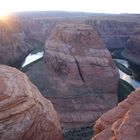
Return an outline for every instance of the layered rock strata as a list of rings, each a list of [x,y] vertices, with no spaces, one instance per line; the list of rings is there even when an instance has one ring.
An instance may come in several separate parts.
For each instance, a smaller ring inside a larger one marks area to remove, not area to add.
[[[129,60],[129,61],[137,64],[140,65],[140,60],[139,62],[140,58],[140,26],[136,26],[136,27],[133,32],[132,34],[127,41],[125,50],[124,51],[122,54],[123,56]]]
[[[138,23],[136,22],[136,18],[134,22],[119,20],[120,21],[116,20],[102,20],[96,19],[98,20],[94,19],[96,20],[87,20],[86,23],[96,27],[97,30],[99,34],[104,41],[107,47],[110,48],[114,49],[115,48],[124,48],[129,37],[132,33],[135,27]],[[116,19],[118,18],[117,16]]]
[[[53,103],[56,109],[60,113],[61,119],[62,127],[67,128],[74,128],[89,125],[97,119],[102,113],[116,105],[117,101],[117,92],[118,72],[112,61],[111,56],[109,52],[105,47],[105,45],[98,35],[95,29],[90,26],[83,23],[64,23],[58,24],[51,34],[49,38],[46,43],[45,50],[44,60],[45,66],[48,72],[49,78],[45,77],[49,80],[50,86],[48,92],[47,89],[43,92],[45,96],[49,98]]]
[[[140,89],[137,89],[137,90],[131,93],[125,100],[118,104],[118,106],[104,114],[97,120],[94,129],[94,138],[91,140],[139,140],[140,138],[139,130],[140,124],[140,102]]]
[[[0,65],[0,140],[61,140],[61,130],[59,120],[56,111],[55,111],[51,102],[43,97],[35,86],[29,81],[27,76],[14,68],[8,67],[9,66]]]

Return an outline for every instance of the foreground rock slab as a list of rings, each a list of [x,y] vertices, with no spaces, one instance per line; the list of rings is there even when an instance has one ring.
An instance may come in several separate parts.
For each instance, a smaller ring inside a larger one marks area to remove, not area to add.
[[[94,128],[94,138],[91,140],[138,140],[140,139],[140,135],[139,131],[140,127],[140,89],[137,89],[137,90],[133,92],[129,95],[127,99],[118,104],[118,106],[106,113],[101,116],[96,122],[96,124]]]
[[[51,102],[43,97],[35,86],[29,81],[27,76],[14,68],[8,67],[9,66],[0,65],[0,140],[61,140],[61,132],[59,120],[56,111],[55,111]]]

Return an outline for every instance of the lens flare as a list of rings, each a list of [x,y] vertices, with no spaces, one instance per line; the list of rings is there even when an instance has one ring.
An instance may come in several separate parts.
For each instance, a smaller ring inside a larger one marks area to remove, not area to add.
[[[8,16],[10,13],[9,11],[1,10],[0,11],[0,20],[6,20]]]

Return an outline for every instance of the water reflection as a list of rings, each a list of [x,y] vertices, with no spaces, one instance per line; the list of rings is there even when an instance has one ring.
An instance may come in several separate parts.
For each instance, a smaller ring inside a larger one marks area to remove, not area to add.
[[[29,54],[26,58],[22,65],[22,68],[27,65],[36,60],[42,57],[44,52],[39,52],[35,54]]]
[[[140,87],[140,82],[134,79],[130,76],[129,76],[120,70],[119,69],[120,78],[126,81],[132,85],[133,85],[134,88]],[[129,66],[128,62],[124,60],[118,59],[114,59],[124,65],[128,68]]]

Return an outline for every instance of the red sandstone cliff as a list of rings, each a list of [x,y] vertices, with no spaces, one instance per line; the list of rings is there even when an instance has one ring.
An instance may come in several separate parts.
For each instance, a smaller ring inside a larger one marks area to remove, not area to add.
[[[51,100],[54,105],[56,109],[59,113],[61,118],[62,127],[66,128],[75,128],[90,125],[104,112],[115,106],[117,102],[117,92],[118,72],[112,61],[111,56],[109,52],[105,47],[105,45],[101,39],[98,35],[95,28],[92,27],[83,23],[77,22],[72,22],[68,23],[61,23],[57,25],[46,42],[44,60],[33,66],[29,69],[27,73],[33,83],[37,85],[44,96]]]
[[[118,104],[118,106],[104,114],[97,120],[94,129],[94,138],[91,140],[138,140],[140,139],[140,135],[139,131],[140,127],[140,89],[137,89],[137,90],[131,93],[125,100]]]
[[[7,66],[1,65],[0,66],[0,140],[61,140],[61,130],[59,120],[56,111],[55,111],[51,102],[43,97],[42,96],[36,87],[29,81],[27,76],[19,71],[13,68]]]

